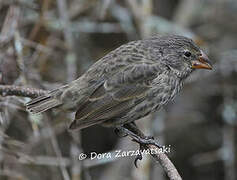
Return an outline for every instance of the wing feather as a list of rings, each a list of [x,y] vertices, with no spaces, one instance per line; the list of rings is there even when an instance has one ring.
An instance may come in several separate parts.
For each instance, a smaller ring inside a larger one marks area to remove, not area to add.
[[[109,77],[93,92],[89,98],[76,112],[75,119],[70,126],[71,130],[76,128],[80,129],[112,119],[121,117],[126,114],[129,110],[135,106],[134,100],[146,96],[147,91],[151,88],[150,84],[151,80],[155,78],[158,73],[157,68],[153,67],[155,65],[139,64],[127,68],[123,71],[117,73],[111,77]]]

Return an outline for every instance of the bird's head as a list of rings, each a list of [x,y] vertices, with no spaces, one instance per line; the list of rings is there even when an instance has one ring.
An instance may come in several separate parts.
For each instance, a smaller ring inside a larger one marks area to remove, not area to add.
[[[162,62],[164,64],[174,71],[180,76],[183,78],[187,77],[193,70],[198,69],[207,69],[211,70],[212,66],[206,54],[190,39],[182,36],[172,35],[168,35],[166,36],[162,36],[158,37],[155,41],[159,42],[159,47],[163,47],[162,48],[161,50],[163,55]],[[156,40],[159,39],[158,41]]]

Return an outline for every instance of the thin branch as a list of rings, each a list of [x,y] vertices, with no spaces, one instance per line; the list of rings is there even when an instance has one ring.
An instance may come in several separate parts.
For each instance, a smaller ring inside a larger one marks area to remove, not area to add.
[[[50,134],[51,139],[51,143],[57,157],[59,161],[59,166],[64,180],[70,180],[70,177],[67,170],[63,165],[62,160],[62,153],[59,146],[56,135],[53,129],[47,116],[45,117],[47,117],[45,122],[47,127],[49,131],[48,133]]]
[[[14,4],[15,5],[19,5],[23,7],[26,7],[31,9],[38,10],[39,8],[38,4],[31,2],[27,0],[9,0],[8,1],[4,1],[0,2],[3,3],[0,5],[10,5]]]
[[[152,157],[158,162],[159,162],[163,169],[166,173],[170,180],[182,180],[182,179],[173,163],[171,161],[165,153],[156,153],[152,154],[151,152]],[[152,145],[149,145],[145,146],[149,149],[151,149],[158,148],[156,146]]]
[[[0,176],[1,176],[9,177],[9,179],[15,179],[24,180],[28,180],[28,178],[23,175],[24,174],[11,169],[5,169],[0,171]]]
[[[18,96],[34,98],[39,96],[42,95],[47,94],[45,93],[49,92],[41,89],[37,89],[26,87],[17,86],[11,85],[0,85],[0,95],[5,96]]]
[[[68,47],[68,50],[66,58],[67,70],[67,81],[69,82],[75,79],[76,77],[76,55],[74,49],[74,44],[73,35],[69,27],[70,27],[70,20],[68,15],[68,11],[67,4],[65,0],[57,0],[57,4],[61,22],[63,27],[63,30],[65,41]]]
[[[16,5],[11,5],[9,8],[3,24],[0,35],[0,43],[3,44],[8,42],[12,39],[17,28],[18,23],[20,14],[20,10],[19,7],[15,6]]]
[[[149,145],[144,145],[145,149],[147,149],[149,150],[151,155],[156,161],[157,162],[161,165],[163,169],[169,178],[171,180],[182,180],[182,179],[173,163],[171,161],[165,153],[166,152],[159,151],[158,147],[154,145],[148,144]],[[138,129],[136,129],[137,133],[137,135],[141,137],[141,138],[145,138],[146,136]],[[158,150],[157,153],[154,153],[154,150]],[[133,137],[128,134],[129,137],[133,139]]]

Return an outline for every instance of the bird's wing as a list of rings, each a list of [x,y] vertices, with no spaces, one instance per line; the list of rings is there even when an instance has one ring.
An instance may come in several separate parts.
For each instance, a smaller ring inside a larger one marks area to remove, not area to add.
[[[111,77],[109,77],[92,93],[87,102],[80,106],[75,115],[75,119],[70,126],[70,129],[80,129],[96,124],[103,122],[112,118],[120,117],[130,110],[134,105],[133,100],[137,98],[141,98],[145,96],[148,89],[150,89],[150,82],[158,75],[160,70],[158,64],[148,64],[142,63],[127,67],[127,68],[122,71],[118,72]]]

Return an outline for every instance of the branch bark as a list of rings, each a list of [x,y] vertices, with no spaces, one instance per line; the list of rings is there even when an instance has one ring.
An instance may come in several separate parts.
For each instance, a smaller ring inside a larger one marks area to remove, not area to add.
[[[159,162],[163,169],[166,173],[170,180],[182,180],[182,179],[175,166],[174,165],[165,153],[154,153],[156,154],[151,154],[154,159],[158,162]],[[153,145],[147,145],[146,147],[149,149],[156,149],[157,147]]]
[[[46,94],[48,91],[45,90],[32,88],[19,86],[9,85],[0,85],[0,95],[5,96],[16,96],[27,97],[34,98],[39,96],[42,95]]]

